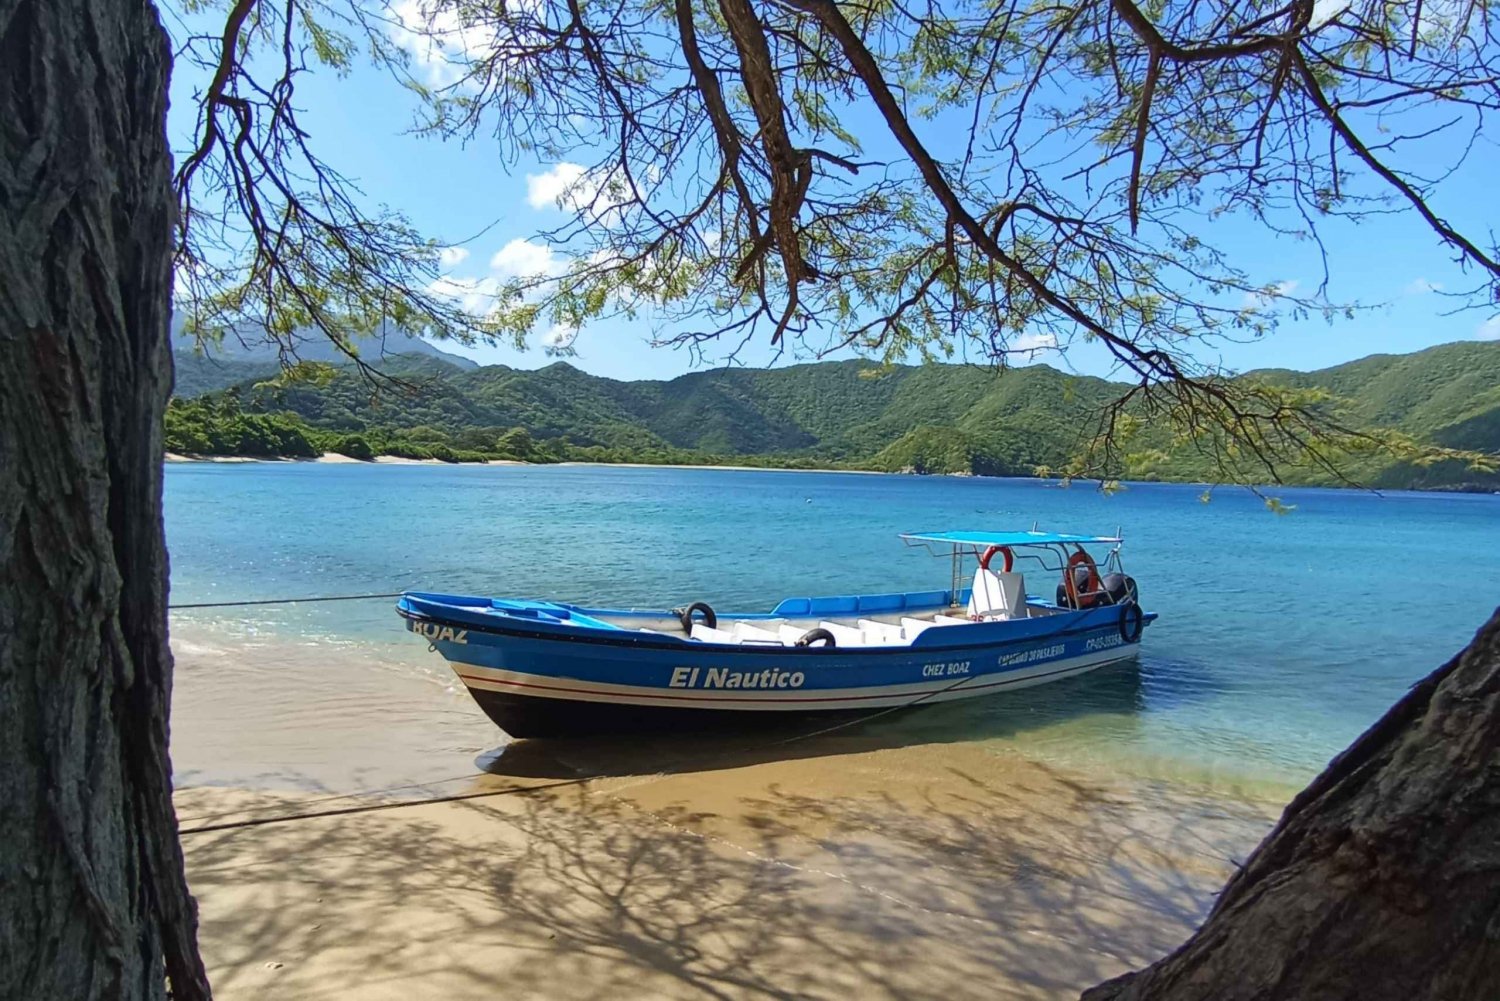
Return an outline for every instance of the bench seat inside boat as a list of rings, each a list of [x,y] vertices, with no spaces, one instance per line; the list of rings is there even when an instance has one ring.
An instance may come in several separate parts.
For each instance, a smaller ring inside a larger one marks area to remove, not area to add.
[[[793,623],[781,618],[767,620],[720,622],[720,627],[710,627],[700,622],[693,623],[690,638],[697,642],[734,645],[770,645],[793,646],[811,629],[824,629],[833,635],[836,645],[840,648],[906,646],[925,630],[950,625],[973,624],[970,618],[932,612],[928,617],[892,616],[885,620],[877,618],[860,618],[853,624],[826,619]]]

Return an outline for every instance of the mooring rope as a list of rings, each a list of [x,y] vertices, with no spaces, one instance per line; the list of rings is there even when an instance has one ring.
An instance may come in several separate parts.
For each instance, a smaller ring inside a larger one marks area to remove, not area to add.
[[[269,605],[384,599],[400,597],[406,592],[392,592],[367,594],[262,599],[174,604],[168,606],[169,610],[180,610]]]
[[[179,829],[179,836],[253,827],[325,817],[349,815],[508,795],[523,795],[588,782],[587,776],[576,779],[565,779],[534,786],[519,786],[496,790],[453,794],[422,799],[369,804],[326,810],[259,817]],[[234,816],[233,812],[218,816]],[[341,798],[353,798],[352,794]]]

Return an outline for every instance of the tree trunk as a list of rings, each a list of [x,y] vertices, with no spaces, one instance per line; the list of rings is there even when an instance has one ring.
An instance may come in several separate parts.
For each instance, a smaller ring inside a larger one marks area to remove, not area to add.
[[[168,47],[150,0],[0,0],[0,805],[0,997],[33,999],[148,998],[208,997],[171,803],[167,735],[171,664],[166,635],[166,563],[161,510],[161,416],[172,378],[168,341],[173,201],[165,129]]]
[[[1203,927],[1179,950],[1154,965],[1086,990],[1084,1001],[1207,999],[1348,999],[1352,1001],[1491,1001],[1500,995],[1500,616],[1499,610],[1463,653],[1421,682],[1291,802],[1280,821],[1227,886]]]

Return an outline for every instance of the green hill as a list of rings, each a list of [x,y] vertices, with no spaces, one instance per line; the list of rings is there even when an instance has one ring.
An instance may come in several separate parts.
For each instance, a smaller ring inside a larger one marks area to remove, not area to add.
[[[1439,346],[1409,355],[1375,355],[1332,368],[1309,373],[1265,369],[1247,375],[1295,388],[1319,386],[1353,401],[1355,414],[1375,426],[1396,428],[1450,447],[1493,452],[1497,448],[1496,417],[1500,412],[1500,342],[1461,342]]]
[[[279,370],[278,362],[222,359],[184,351],[174,353],[174,392],[177,397],[190,398],[249,382],[257,382],[274,377]]]
[[[281,346],[262,329],[249,324],[239,324],[224,332],[218,339],[201,342],[186,332],[186,316],[180,312],[173,315],[170,335],[173,352],[179,368],[211,377],[217,371],[228,372],[233,365],[241,365],[272,373],[277,368],[281,357]],[[421,338],[388,325],[377,332],[357,339],[355,346],[363,360],[378,365],[398,356],[416,354],[439,359],[465,370],[477,368],[478,364],[466,357],[448,352]],[[320,331],[309,327],[296,329],[288,336],[298,358],[304,362],[347,363],[347,358]],[[226,388],[234,383],[225,382],[212,388]]]
[[[1044,365],[1002,371],[944,364],[882,368],[858,359],[764,370],[726,369],[692,373],[672,380],[624,382],[590,375],[560,362],[535,371],[496,366],[464,369],[439,357],[406,355],[385,359],[382,370],[400,379],[395,385],[373,384],[346,368],[325,384],[265,385],[266,373],[249,373],[231,392],[246,413],[273,414],[306,424],[312,438],[352,434],[388,446],[493,453],[496,440],[521,428],[543,456],[621,461],[761,461],[767,464],[842,465],[896,471],[1028,475],[1040,467],[1062,467],[1093,431],[1097,413],[1123,389],[1102,379],[1068,375]],[[1321,387],[1349,401],[1349,411],[1360,425],[1400,431],[1424,442],[1500,454],[1500,343],[1463,342],[1402,356],[1375,356],[1313,373],[1261,369],[1243,377],[1295,388]],[[1420,468],[1363,456],[1351,466],[1364,481],[1383,486],[1448,486],[1492,482],[1455,462]],[[1174,452],[1144,469],[1121,470],[1166,479],[1211,479],[1215,470],[1201,455]],[[179,359],[178,397],[192,397],[215,381]],[[1147,427],[1133,447],[1168,450],[1170,442],[1163,429]],[[1309,469],[1289,477],[1303,482],[1326,482],[1328,475]],[[215,375],[232,374],[218,361]]]

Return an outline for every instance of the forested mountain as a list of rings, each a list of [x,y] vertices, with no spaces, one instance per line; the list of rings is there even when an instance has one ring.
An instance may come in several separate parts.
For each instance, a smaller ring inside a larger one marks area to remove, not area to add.
[[[1451,343],[1409,355],[1374,355],[1336,367],[1308,373],[1285,370],[1262,370],[1252,374],[1272,383],[1294,387],[1319,386],[1353,402],[1355,413],[1375,426],[1398,427],[1410,433],[1453,448],[1493,451],[1500,449],[1500,341]]]
[[[854,360],[764,370],[724,369],[692,373],[672,380],[623,382],[586,374],[562,362],[535,371],[493,366],[465,370],[438,357],[406,355],[386,360],[383,369],[401,380],[398,385],[376,386],[345,369],[324,384],[258,385],[270,370],[234,381],[236,404],[248,412],[290,414],[323,434],[360,435],[484,452],[498,436],[517,427],[558,456],[616,461],[737,461],[754,456],[891,470],[1029,475],[1039,467],[1062,467],[1092,430],[1099,407],[1118,396],[1121,386],[1039,365],[1000,372],[966,365],[880,366]],[[1323,387],[1347,401],[1359,423],[1403,431],[1417,439],[1468,450],[1500,452],[1500,343],[1462,342],[1403,356],[1375,356],[1313,373],[1265,370],[1244,376],[1294,388]],[[1360,459],[1359,476],[1384,487],[1489,482],[1455,462],[1421,469]],[[1147,428],[1136,449],[1170,453],[1123,475],[1183,479],[1212,477],[1202,457],[1173,451],[1164,432]],[[202,358],[179,367],[179,396],[189,396],[241,374],[224,365],[206,374]],[[1315,470],[1296,476],[1307,483],[1323,481]]]
[[[266,377],[278,367],[279,348],[260,328],[241,327],[226,333],[216,341],[201,344],[184,330],[184,319],[180,314],[173,317],[171,335],[174,358],[179,371],[178,387],[188,386],[182,375],[213,389],[224,388],[235,383],[220,380],[214,373],[239,365],[253,366]],[[385,332],[359,339],[357,347],[362,359],[377,365],[386,359],[405,354],[416,354],[442,359],[462,369],[477,369],[477,363],[465,357],[445,351],[418,337],[391,326]],[[319,330],[309,328],[296,331],[290,336],[298,358],[308,362],[344,363],[348,359]]]

